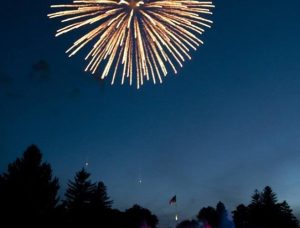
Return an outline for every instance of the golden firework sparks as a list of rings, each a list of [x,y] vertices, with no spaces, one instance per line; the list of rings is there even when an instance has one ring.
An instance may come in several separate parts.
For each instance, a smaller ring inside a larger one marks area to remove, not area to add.
[[[62,23],[71,23],[58,30],[56,36],[58,36],[86,26],[92,29],[76,41],[67,51],[68,55],[72,56],[89,43],[95,41],[92,47],[85,59],[89,61],[85,70],[95,74],[100,67],[101,69],[101,80],[110,75],[112,76],[111,84],[114,84],[117,74],[121,76],[122,85],[127,78],[131,86],[135,79],[137,88],[144,84],[144,80],[152,80],[154,84],[158,81],[161,83],[163,77],[167,76],[167,70],[172,69],[176,75],[177,72],[176,67],[179,65],[181,67],[186,58],[191,59],[190,49],[195,49],[204,43],[197,37],[203,33],[205,26],[209,28],[212,21],[205,18],[204,15],[212,14],[211,10],[214,6],[212,2],[195,0],[98,0],[74,0],[73,3],[64,5],[53,5],[50,7],[62,9],[54,13],[48,14],[49,18],[63,17]]]

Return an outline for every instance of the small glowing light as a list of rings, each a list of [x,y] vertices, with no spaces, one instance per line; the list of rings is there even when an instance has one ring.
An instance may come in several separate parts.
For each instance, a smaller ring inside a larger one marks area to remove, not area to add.
[[[88,167],[89,163],[87,162],[85,162],[85,166]]]
[[[178,221],[178,215],[176,213],[175,217],[175,221]]]

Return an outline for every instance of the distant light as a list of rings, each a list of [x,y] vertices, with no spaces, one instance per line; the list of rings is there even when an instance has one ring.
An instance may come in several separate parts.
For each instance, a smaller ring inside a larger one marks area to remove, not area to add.
[[[86,168],[89,164],[88,162],[85,162],[85,163]]]
[[[175,217],[175,221],[178,221],[178,215],[176,213]]]

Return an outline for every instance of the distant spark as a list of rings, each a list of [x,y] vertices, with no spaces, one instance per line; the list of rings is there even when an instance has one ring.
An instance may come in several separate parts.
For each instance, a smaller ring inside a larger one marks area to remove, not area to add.
[[[83,27],[87,27],[89,31],[75,42],[66,52],[71,56],[75,55],[78,51],[93,41],[95,41],[85,59],[89,61],[85,70],[95,74],[100,68],[102,73],[99,76],[103,79],[111,75],[111,85],[115,82],[117,75],[120,75],[122,85],[128,79],[131,86],[134,80],[138,88],[144,84],[144,80],[152,80],[154,84],[158,81],[162,84],[162,78],[166,76],[170,67],[176,75],[178,66],[182,67],[186,58],[191,59],[190,49],[196,50],[203,42],[197,37],[203,33],[205,27],[209,27],[212,22],[203,16],[212,14],[211,10],[214,6],[211,1],[189,0],[86,0],[73,0],[72,4],[54,5],[50,7],[62,9],[54,13],[48,14],[49,18],[65,17],[62,22],[72,22],[72,23],[58,30],[56,36],[58,36]]]

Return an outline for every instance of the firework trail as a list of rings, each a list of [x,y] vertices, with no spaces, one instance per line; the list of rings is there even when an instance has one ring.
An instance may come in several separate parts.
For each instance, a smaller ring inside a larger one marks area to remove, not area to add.
[[[49,14],[49,18],[63,17],[62,23],[69,23],[66,26],[58,30],[56,36],[64,34],[77,29],[86,27],[89,31],[76,41],[67,51],[69,56],[73,56],[82,48],[92,43],[91,48],[85,59],[89,61],[85,70],[94,74],[99,71],[103,73],[99,76],[103,79],[112,75],[111,84],[115,82],[117,75],[121,76],[122,85],[127,78],[131,86],[135,79],[138,89],[143,84],[145,80],[152,80],[154,84],[158,81],[162,83],[162,78],[166,76],[168,69],[172,69],[176,75],[177,72],[176,67],[181,67],[186,58],[191,59],[190,49],[195,49],[203,43],[198,37],[203,33],[205,26],[209,28],[212,21],[205,18],[204,15],[212,14],[211,10],[214,6],[212,2],[195,0],[143,0],[74,0],[73,3],[64,5],[52,5],[51,8],[58,8],[57,12]]]

